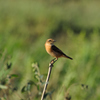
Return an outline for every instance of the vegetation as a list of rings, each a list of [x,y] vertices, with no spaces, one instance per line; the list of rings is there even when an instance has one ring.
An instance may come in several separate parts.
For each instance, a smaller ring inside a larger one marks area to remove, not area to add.
[[[98,13],[100,8],[99,1],[95,0],[96,1],[83,0],[85,1],[79,0],[70,0],[72,1],[66,0],[42,0],[44,1],[38,0],[19,0],[15,1],[11,0],[6,1],[2,0],[0,2],[0,100],[40,100],[42,91],[45,81],[49,65],[49,63],[53,58],[46,53],[44,45],[46,39],[51,38],[55,39],[57,42],[54,44],[56,45],[67,54],[73,58],[73,60],[69,60],[64,58],[59,59],[54,65],[47,90],[47,94],[45,95],[45,99],[49,100],[51,98],[54,100],[100,100],[100,74],[99,76],[100,57],[100,13]]]

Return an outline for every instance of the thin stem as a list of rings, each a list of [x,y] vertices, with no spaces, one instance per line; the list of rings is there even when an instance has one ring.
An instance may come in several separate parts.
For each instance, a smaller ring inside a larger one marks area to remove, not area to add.
[[[42,94],[41,99],[42,100],[44,99],[45,92],[47,88],[49,80],[51,73],[53,65],[57,60],[53,59],[53,61],[52,59],[53,63],[50,62],[48,72],[47,78],[45,84]],[[54,60],[55,60],[55,61],[54,62]]]

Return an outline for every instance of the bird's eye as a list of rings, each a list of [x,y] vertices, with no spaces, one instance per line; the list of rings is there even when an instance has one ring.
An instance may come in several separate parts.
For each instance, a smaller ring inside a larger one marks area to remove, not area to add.
[[[51,40],[47,40],[50,42],[51,42]]]

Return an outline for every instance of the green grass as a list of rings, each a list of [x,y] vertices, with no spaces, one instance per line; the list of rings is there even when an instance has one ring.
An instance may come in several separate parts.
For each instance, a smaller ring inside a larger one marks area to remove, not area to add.
[[[48,65],[51,59],[54,59],[48,55],[45,50],[44,44],[47,38],[52,38],[58,41],[54,44],[56,45],[67,54],[73,58],[73,61],[63,58],[59,59],[55,64],[51,75],[48,87],[49,92],[55,90],[52,94],[52,100],[64,100],[65,95],[68,91],[73,100],[100,100],[100,77],[99,73],[100,67],[99,69],[100,63],[100,20],[99,21],[100,16],[99,9],[100,9],[99,5],[99,1],[95,1],[90,2],[84,1],[85,2],[79,1],[71,1],[61,2],[60,0],[56,1],[48,1],[48,2],[44,0],[43,2],[39,1],[22,1],[24,0],[18,1],[5,1],[1,0],[0,3],[0,81],[4,80],[7,75],[18,74],[18,77],[11,78],[11,83],[13,88],[17,86],[18,90],[12,93],[10,89],[6,90],[0,90],[0,98],[5,96],[3,95],[8,93],[9,100],[20,100],[20,97],[26,99],[28,96],[27,92],[21,94],[21,89],[26,85],[29,80],[31,80],[38,84],[38,81],[34,78],[34,74],[32,67],[32,63],[38,63],[39,65],[40,74],[43,75],[43,81],[45,80],[48,69]],[[32,100],[40,100],[39,92],[42,92],[43,84],[39,86],[41,87],[39,91],[34,84],[31,88]],[[7,70],[6,67],[7,62],[12,64],[11,68]],[[81,84],[89,85],[87,90],[84,86],[83,90]],[[49,96],[46,98],[49,100]]]

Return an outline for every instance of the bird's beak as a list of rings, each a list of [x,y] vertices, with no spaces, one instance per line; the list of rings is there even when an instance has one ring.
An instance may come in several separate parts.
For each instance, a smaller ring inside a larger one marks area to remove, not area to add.
[[[56,42],[54,39],[53,42]]]

